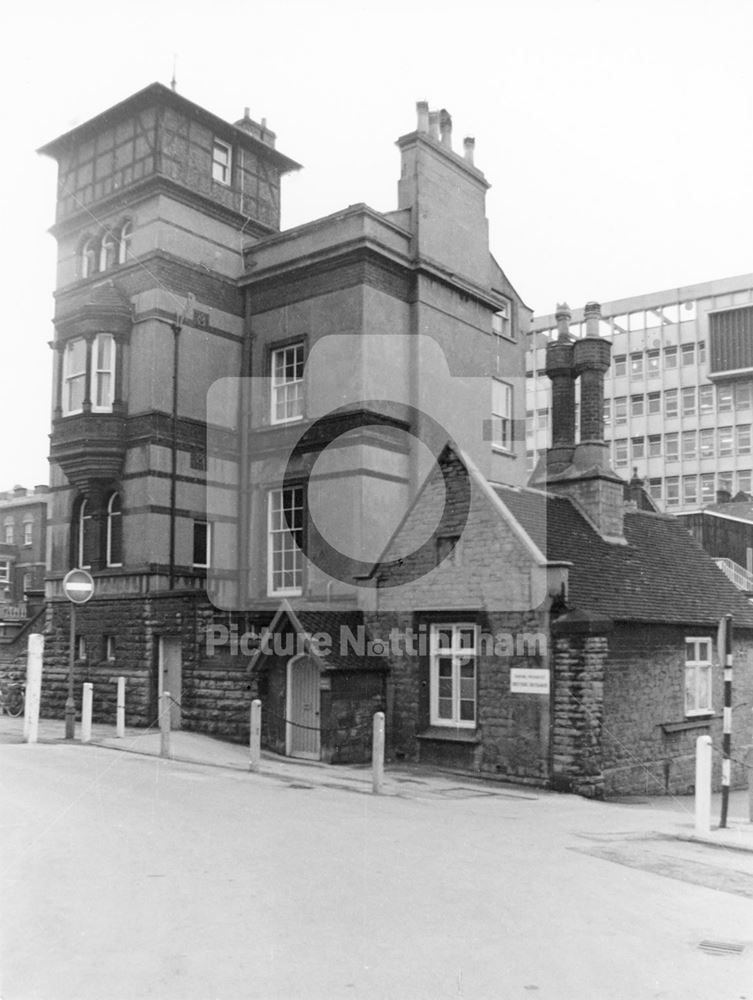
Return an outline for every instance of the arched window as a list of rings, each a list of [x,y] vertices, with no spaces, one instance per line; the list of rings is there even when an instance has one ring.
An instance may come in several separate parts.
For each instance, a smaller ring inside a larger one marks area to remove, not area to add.
[[[121,499],[119,493],[112,493],[107,506],[107,566],[122,566],[122,508]]]
[[[119,236],[118,257],[118,263],[123,264],[128,261],[130,253],[130,247],[132,232],[132,224],[129,219],[122,225]]]
[[[90,568],[94,549],[94,524],[90,507],[86,499],[82,499],[79,506],[75,526],[76,533],[74,551],[74,560],[77,567],[82,568]]]
[[[115,237],[112,232],[106,231],[102,239],[100,247],[99,270],[104,271],[109,269],[115,265],[117,253],[117,246]]]
[[[97,272],[98,257],[97,246],[97,240],[93,237],[89,237],[82,246],[81,255],[81,275],[83,279],[89,277]]]

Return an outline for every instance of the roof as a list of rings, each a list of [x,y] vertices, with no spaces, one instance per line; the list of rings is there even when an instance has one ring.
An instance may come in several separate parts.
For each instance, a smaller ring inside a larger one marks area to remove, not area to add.
[[[753,627],[753,607],[717,567],[713,559],[695,540],[681,522],[672,516],[627,509],[624,517],[625,546],[605,542],[568,498],[534,490],[494,485],[494,489],[526,531],[551,560],[571,562],[568,603],[572,608],[608,617],[614,620],[713,625],[725,614],[732,614],[735,625]]]
[[[143,109],[157,104],[170,106],[190,117],[204,122],[222,136],[237,142],[274,163],[283,171],[300,169],[299,164],[237,126],[224,120],[184,97],[161,83],[154,82],[136,93],[54,139],[38,149],[38,153],[56,158],[72,145],[111,125],[116,121]]]

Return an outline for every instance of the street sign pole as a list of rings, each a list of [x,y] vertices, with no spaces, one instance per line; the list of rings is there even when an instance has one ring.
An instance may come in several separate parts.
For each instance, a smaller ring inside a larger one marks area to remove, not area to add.
[[[74,667],[76,623],[76,604],[71,601],[70,618],[69,655],[68,672],[68,691],[65,706],[65,739],[73,739],[75,734],[75,713],[74,690]]]
[[[75,734],[74,670],[76,637],[76,605],[85,603],[92,597],[94,590],[94,581],[90,574],[84,569],[73,569],[67,573],[62,582],[63,595],[71,602],[68,672],[68,687],[65,705],[65,739],[73,739]]]

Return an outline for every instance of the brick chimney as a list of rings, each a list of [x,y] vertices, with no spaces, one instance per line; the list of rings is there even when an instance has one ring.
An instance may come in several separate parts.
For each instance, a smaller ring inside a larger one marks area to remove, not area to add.
[[[585,307],[586,337],[574,340],[569,335],[570,309],[565,305],[557,306],[558,335],[547,347],[546,372],[552,383],[552,445],[531,478],[532,484],[569,497],[605,540],[618,544],[625,544],[623,527],[625,482],[609,467],[609,447],[604,440],[604,375],[610,364],[611,343],[599,337],[600,305],[590,301]],[[575,378],[580,378],[580,403],[581,407],[580,440],[575,442]]]

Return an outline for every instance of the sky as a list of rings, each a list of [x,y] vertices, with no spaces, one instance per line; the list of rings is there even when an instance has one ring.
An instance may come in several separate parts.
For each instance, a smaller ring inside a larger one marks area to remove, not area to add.
[[[304,166],[282,183],[282,228],[288,228],[361,201],[383,212],[396,206],[399,156],[394,140],[415,128],[415,103],[421,99],[452,114],[455,149],[467,134],[476,137],[476,163],[492,186],[486,199],[492,252],[534,313],[551,313],[557,302],[605,301],[753,271],[753,58],[753,4],[748,0],[496,0],[275,1],[264,5],[246,0],[132,2],[110,6],[83,0],[73,5],[44,1],[15,6],[1,16],[6,42],[0,67],[6,152],[0,163],[5,238],[0,276],[4,307],[0,378],[5,417],[0,444],[0,488],[47,483],[55,245],[47,231],[54,219],[56,166],[35,152],[39,146],[156,80],[168,84],[176,64],[177,89],[183,96],[234,122],[246,107],[277,133],[277,148]]]

